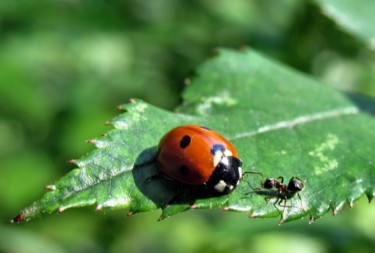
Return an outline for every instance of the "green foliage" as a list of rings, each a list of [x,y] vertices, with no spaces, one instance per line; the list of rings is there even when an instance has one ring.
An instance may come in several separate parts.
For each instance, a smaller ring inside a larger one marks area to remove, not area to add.
[[[282,221],[296,219],[309,214],[312,221],[331,209],[336,213],[347,201],[350,205],[365,192],[372,199],[375,189],[373,160],[370,149],[375,146],[374,118],[361,110],[361,100],[353,100],[348,96],[272,62],[251,51],[239,52],[221,50],[218,57],[202,65],[197,72],[198,77],[193,80],[184,94],[184,105],[179,108],[179,114],[172,114],[140,101],[135,101],[122,107],[127,112],[111,120],[115,130],[109,131],[104,138],[92,141],[98,149],[75,162],[80,168],[74,170],[52,185],[46,186],[51,191],[40,200],[22,211],[15,221],[27,220],[39,215],[81,206],[96,204],[99,211],[105,208],[129,208],[131,213],[153,210],[168,202],[180,189],[180,185],[164,178],[149,179],[158,172],[155,162],[158,142],[165,133],[175,126],[190,123],[207,126],[221,132],[236,146],[244,164],[245,171],[258,171],[269,177],[283,176],[288,179],[295,175],[308,182],[300,200],[294,198],[285,209],[278,208],[277,199],[271,206],[264,203],[264,196],[246,195],[253,188],[259,188],[258,181],[247,175],[235,192],[225,196],[196,200],[195,208],[221,207],[230,210],[250,211],[252,217],[273,217],[282,212]],[[189,201],[171,205],[163,210],[161,218],[189,209]],[[375,104],[371,103],[365,109],[375,109]]]
[[[115,115],[113,107],[131,98],[138,98],[152,105],[168,111],[180,104],[184,80],[199,63],[206,60],[212,49],[217,47],[236,48],[247,45],[261,53],[323,81],[325,85],[332,86],[346,94],[359,93],[375,98],[375,56],[371,45],[373,1],[235,0],[148,1],[130,0],[96,1],[0,0],[0,7],[0,221],[0,251],[13,252],[47,251],[54,252],[223,252],[231,251],[246,252],[308,251],[313,252],[373,252],[375,241],[373,226],[375,220],[373,205],[368,205],[366,197],[357,202],[354,209],[344,208],[336,218],[324,218],[306,230],[306,221],[292,222],[285,226],[275,226],[275,219],[246,219],[244,213],[234,212],[225,214],[221,211],[207,210],[185,212],[163,222],[155,222],[161,211],[150,212],[124,219],[124,210],[93,212],[93,207],[72,209],[60,215],[51,215],[32,222],[15,225],[9,224],[9,219],[44,193],[41,186],[55,181],[73,169],[73,165],[66,165],[66,161],[93,150],[92,146],[83,142],[109,130],[102,123]],[[286,161],[276,154],[269,162],[282,165],[267,169],[269,177],[284,174],[286,180],[295,173],[307,180],[305,189],[301,193],[302,199],[307,200],[307,191],[312,190],[310,179],[291,169],[287,172],[276,169],[284,167]],[[180,109],[182,114],[211,115],[211,109],[218,105],[216,100],[211,99],[208,109],[195,107],[201,103],[197,100]],[[260,186],[260,177],[250,176],[241,181],[241,187]],[[264,158],[245,164],[247,170],[265,169]],[[350,99],[365,115],[366,102],[349,94],[344,100]],[[279,215],[271,203],[265,203],[263,196],[251,195],[250,197]],[[330,186],[343,178],[324,183],[330,188],[323,188],[319,194],[332,193]],[[296,208],[301,205],[296,197],[286,203]],[[366,155],[349,163],[360,164],[372,155]],[[253,150],[241,150],[241,157],[249,157]],[[184,101],[189,100],[190,87],[183,93]],[[345,23],[340,23],[340,18],[344,18]],[[273,133],[279,135],[279,129]]]
[[[319,5],[324,15],[326,15],[332,19],[342,29],[354,35],[358,39],[368,46],[371,50],[375,50],[375,43],[374,39],[375,35],[375,28],[372,24],[375,22],[375,18],[374,14],[375,10],[375,1],[358,0],[360,1],[340,0],[315,0]]]

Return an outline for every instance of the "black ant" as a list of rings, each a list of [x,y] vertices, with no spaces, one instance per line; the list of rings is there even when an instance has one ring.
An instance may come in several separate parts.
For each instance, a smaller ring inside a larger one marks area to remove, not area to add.
[[[278,199],[275,203],[275,207],[278,209],[276,205],[281,205],[282,202],[284,202],[283,211],[285,210],[286,204],[287,199],[289,199],[297,195],[301,202],[301,206],[303,210],[302,201],[299,192],[304,189],[304,183],[299,177],[293,176],[290,180],[288,184],[284,184],[284,177],[280,176],[276,178],[266,178],[263,182],[261,188],[255,189],[253,191],[245,193],[245,195],[252,193],[259,193],[266,194],[265,190],[263,189],[269,190],[276,189],[268,193],[266,195],[269,195],[268,199],[275,197]],[[248,173],[261,175],[264,178],[263,174],[258,172],[246,172],[243,174],[248,174]]]

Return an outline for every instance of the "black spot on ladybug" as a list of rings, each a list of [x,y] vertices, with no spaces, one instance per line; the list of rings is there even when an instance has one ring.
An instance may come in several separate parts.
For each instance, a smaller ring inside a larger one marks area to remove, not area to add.
[[[200,128],[211,131],[212,129],[209,128],[204,126],[200,126]]]
[[[189,145],[191,141],[191,137],[187,135],[185,135],[180,141],[180,146],[181,148],[185,148]]]
[[[187,175],[189,170],[187,166],[186,165],[182,165],[179,169],[180,174],[183,175]]]
[[[223,152],[225,151],[225,147],[223,145],[219,144],[214,144],[211,149],[211,154],[214,155],[215,155],[218,150],[219,152],[219,150]]]

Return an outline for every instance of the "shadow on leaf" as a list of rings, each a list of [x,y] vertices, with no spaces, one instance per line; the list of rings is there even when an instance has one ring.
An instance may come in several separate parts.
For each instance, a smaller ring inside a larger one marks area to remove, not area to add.
[[[351,93],[347,92],[346,95],[352,102],[356,104],[358,108],[362,111],[372,115],[373,116],[375,116],[375,106],[373,98],[360,94]]]
[[[217,194],[212,193],[212,191],[205,186],[191,186],[180,183],[168,177],[161,172],[157,166],[156,161],[157,151],[157,147],[154,146],[143,151],[138,157],[135,165],[132,171],[135,184],[142,193],[148,198],[155,203],[156,207],[164,208],[170,205],[177,204],[182,204],[193,205],[197,199],[202,199],[217,196]]]

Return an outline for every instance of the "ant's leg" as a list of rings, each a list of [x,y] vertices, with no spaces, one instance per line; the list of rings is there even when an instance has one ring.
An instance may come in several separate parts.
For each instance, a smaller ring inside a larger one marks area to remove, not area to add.
[[[255,174],[259,175],[263,178],[264,178],[263,174],[260,172],[255,172],[245,171],[245,173],[244,171],[242,175],[245,176],[247,174]]]
[[[265,196],[266,194],[269,195],[264,198],[266,202],[267,205],[273,197],[274,198],[277,195],[270,194],[272,195],[267,194],[267,190],[265,190],[262,188],[256,188],[251,191],[244,194],[247,195],[252,193],[256,193],[264,195],[262,194],[263,192]]]
[[[250,186],[249,187],[253,189],[252,191],[244,193],[246,194],[244,195],[248,195],[252,193],[259,193],[263,191],[263,189],[261,188],[254,188]]]
[[[291,183],[293,180],[297,180],[303,183],[302,184],[302,185],[306,184],[307,180],[303,180],[300,178],[296,176],[293,176],[290,180]]]
[[[279,207],[281,203],[284,199],[280,198],[277,198],[273,204],[274,207],[279,211],[281,211]]]
[[[278,203],[278,204],[280,207],[283,201],[284,203],[285,204],[281,207],[283,207],[282,210],[282,220],[284,220],[286,207],[287,198],[282,198]],[[279,208],[278,210],[280,210]]]
[[[296,179],[302,181],[304,181],[302,179],[296,176],[294,176],[290,179],[292,180]]]
[[[297,193],[297,197],[299,198],[301,206],[301,208],[303,211],[307,211],[306,210],[303,205],[303,203],[301,197],[299,193]]]
[[[284,180],[284,177],[282,176],[278,176],[280,177],[276,178],[280,180],[280,184],[281,182],[283,185]]]
[[[275,195],[271,195],[266,197],[265,198],[267,205],[269,203],[271,199],[275,198]],[[273,204],[275,207],[275,208],[279,210],[277,207],[277,205],[278,199],[276,199],[273,203]]]
[[[262,188],[255,188],[250,185],[249,182],[247,182],[249,187],[253,190],[244,194],[247,195],[251,193],[257,193],[262,192]],[[263,178],[264,178],[263,174],[259,172],[251,172],[247,171],[243,173],[243,177],[244,176],[247,174],[254,174],[259,175]]]

